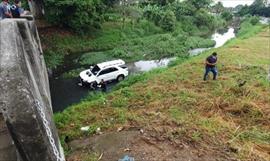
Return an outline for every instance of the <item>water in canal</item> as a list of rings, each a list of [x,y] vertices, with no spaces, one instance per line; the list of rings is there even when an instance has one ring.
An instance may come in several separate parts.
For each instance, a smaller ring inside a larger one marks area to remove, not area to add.
[[[51,93],[53,108],[54,112],[58,112],[63,110],[67,107],[73,104],[78,102],[89,94],[89,92],[94,92],[89,89],[85,87],[82,87],[78,86],[78,78],[69,79],[65,79],[56,77],[52,77],[51,79],[50,77],[50,85]],[[166,67],[169,63],[171,61],[175,59],[176,58],[164,58],[166,59],[144,61],[144,60],[131,63],[128,63],[129,70],[130,74],[134,74],[134,73],[150,71],[150,70],[161,67]],[[215,49],[222,46],[229,40],[235,37],[234,29],[233,28],[229,28],[227,32],[223,33],[220,33],[216,32],[216,33],[212,35],[212,39],[216,41]],[[197,55],[206,50],[212,49],[210,48],[198,48],[200,49],[195,49],[190,51],[190,55],[192,56]],[[110,90],[115,83],[112,83],[108,85],[108,91],[111,91]]]

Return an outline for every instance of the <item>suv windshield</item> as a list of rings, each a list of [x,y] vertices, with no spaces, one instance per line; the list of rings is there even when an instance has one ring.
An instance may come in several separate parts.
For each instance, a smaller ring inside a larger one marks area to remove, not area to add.
[[[97,75],[97,74],[100,70],[100,68],[96,65],[92,68],[91,72],[95,75]]]

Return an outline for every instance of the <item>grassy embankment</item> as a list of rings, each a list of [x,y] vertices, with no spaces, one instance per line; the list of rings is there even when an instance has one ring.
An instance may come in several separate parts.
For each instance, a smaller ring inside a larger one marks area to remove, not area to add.
[[[62,139],[68,136],[72,141],[81,137],[91,136],[95,131],[97,127],[101,127],[103,132],[116,131],[118,127],[124,126],[125,127],[134,126],[143,127],[146,132],[166,138],[175,144],[178,141],[188,144],[195,144],[197,148],[206,150],[213,149],[222,151],[225,147],[231,150],[230,155],[242,160],[269,160],[270,138],[270,106],[269,91],[270,85],[266,78],[270,60],[269,55],[269,29],[264,28],[262,31],[260,26],[254,26],[247,29],[242,26],[242,30],[239,33],[239,38],[232,40],[225,46],[216,50],[219,55],[219,77],[218,81],[202,81],[203,69],[203,62],[206,56],[210,54],[213,50],[205,52],[205,53],[167,69],[159,69],[129,79],[121,83],[116,91],[106,95],[100,94],[85,100],[80,103],[69,108],[63,112],[55,115],[55,120]],[[80,127],[89,125],[91,127],[88,133],[81,133]],[[239,85],[243,81],[247,81],[243,87]],[[83,157],[88,155],[81,152]]]
[[[210,47],[215,45],[215,41],[205,38],[200,37],[206,34],[210,31],[205,31],[200,30],[195,27],[191,27],[188,31],[183,31],[180,22],[178,25],[178,29],[173,32],[166,32],[151,22],[146,20],[142,20],[134,25],[126,21],[124,27],[122,23],[118,21],[110,22],[105,22],[100,30],[93,30],[92,33],[84,35],[78,35],[70,32],[56,31],[51,34],[52,31],[41,31],[41,38],[44,45],[45,57],[47,67],[54,68],[63,64],[64,56],[72,54],[78,55],[77,59],[75,60],[77,64],[84,65],[89,65],[108,60],[121,58],[128,62],[139,60],[159,59],[164,57],[179,56],[186,57],[186,51],[193,48],[204,47]],[[64,75],[68,77],[78,74],[82,69],[70,71]]]

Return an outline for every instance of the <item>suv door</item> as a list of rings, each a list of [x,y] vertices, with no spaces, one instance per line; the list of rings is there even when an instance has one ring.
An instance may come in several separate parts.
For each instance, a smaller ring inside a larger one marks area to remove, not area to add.
[[[110,67],[112,68],[108,68],[101,71],[98,76],[98,79],[101,80],[103,79],[104,81],[108,81],[116,79],[118,71],[118,69],[114,67]]]
[[[103,78],[104,81],[108,81],[110,78],[109,77],[110,69],[108,68],[109,69],[105,69],[99,72],[98,76],[97,76],[100,82]]]

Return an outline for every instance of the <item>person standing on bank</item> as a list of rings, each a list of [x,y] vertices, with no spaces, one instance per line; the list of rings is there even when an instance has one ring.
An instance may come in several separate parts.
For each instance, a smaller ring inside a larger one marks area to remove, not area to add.
[[[0,20],[3,19],[8,18],[12,18],[12,15],[9,9],[9,2],[8,4],[9,0],[2,0],[2,2],[0,4]]]
[[[213,54],[208,57],[207,58],[205,62],[205,70],[204,79],[203,77],[204,81],[206,81],[208,76],[209,72],[212,72],[213,74],[213,80],[216,80],[218,72],[216,66],[218,58],[217,60],[217,54],[215,51]]]
[[[106,82],[102,79],[98,86],[100,89],[101,87],[102,92],[107,92],[107,86]]]

